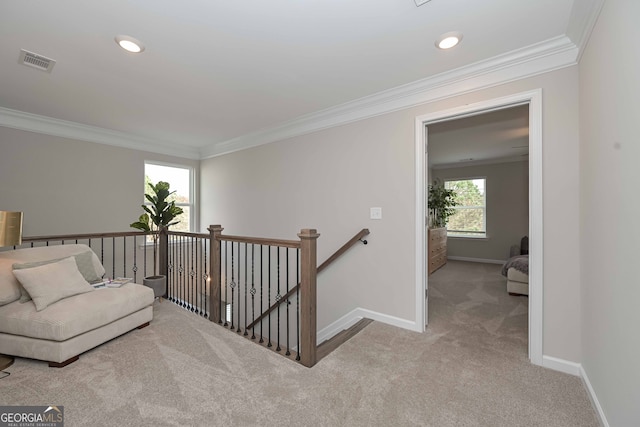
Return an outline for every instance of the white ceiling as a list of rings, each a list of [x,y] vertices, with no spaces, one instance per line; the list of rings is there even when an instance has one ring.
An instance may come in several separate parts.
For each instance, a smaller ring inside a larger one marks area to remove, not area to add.
[[[280,0],[258,1],[203,0],[17,1],[0,1],[0,116],[18,115],[21,121],[37,119],[92,132],[99,131],[141,142],[148,149],[197,157],[207,152],[222,152],[228,142],[274,129],[286,123],[369,96],[551,40],[570,40],[578,46],[585,37],[579,24],[599,0],[433,0],[417,8],[413,0]],[[58,61],[50,74],[17,63],[21,48]],[[465,34],[461,45],[450,51],[440,51],[433,46],[439,34],[455,30]],[[118,48],[113,37],[123,34],[132,36],[144,42],[147,50],[140,54],[130,54]]]

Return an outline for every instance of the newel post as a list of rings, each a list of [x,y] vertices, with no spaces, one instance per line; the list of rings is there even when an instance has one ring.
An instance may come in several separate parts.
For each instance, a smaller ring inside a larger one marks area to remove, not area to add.
[[[219,225],[210,225],[208,229],[210,236],[210,255],[209,263],[210,267],[209,280],[209,298],[210,314],[209,319],[213,322],[222,323],[221,314],[221,294],[220,289],[221,267],[220,263],[221,257],[221,245],[219,237],[224,229]]]
[[[168,257],[168,228],[160,226],[159,231],[159,242],[158,265],[158,272],[153,274],[165,275],[165,280],[168,286],[168,266],[169,262]],[[165,294],[162,296],[167,299],[168,287],[167,285],[165,288]]]
[[[300,302],[300,347],[298,350],[300,357],[300,361],[304,366],[311,367],[317,362],[317,317],[316,306],[317,302],[316,287],[317,265],[317,238],[320,236],[315,229],[302,229],[298,236],[301,242],[301,255]]]

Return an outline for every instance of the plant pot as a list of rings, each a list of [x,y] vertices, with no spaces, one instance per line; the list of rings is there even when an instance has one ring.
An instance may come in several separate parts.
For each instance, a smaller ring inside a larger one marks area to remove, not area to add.
[[[151,276],[143,278],[143,283],[144,285],[153,289],[155,297],[163,297],[165,294],[167,289],[166,280],[166,276],[162,275],[157,275],[155,276]]]

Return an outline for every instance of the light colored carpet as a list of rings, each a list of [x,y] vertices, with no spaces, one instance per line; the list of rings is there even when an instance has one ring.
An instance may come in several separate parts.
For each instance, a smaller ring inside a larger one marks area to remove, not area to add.
[[[461,263],[451,263],[431,277],[431,314],[429,331],[422,335],[375,322],[309,370],[169,303],[155,304],[154,320],[148,328],[136,330],[82,355],[80,360],[62,369],[48,368],[46,363],[18,358],[8,370],[12,375],[0,381],[0,405],[64,405],[66,426],[252,426],[275,425],[318,426],[593,426],[599,425],[579,378],[529,365],[526,355],[526,298],[505,297],[504,281],[499,276],[499,266],[477,266],[478,270]]]

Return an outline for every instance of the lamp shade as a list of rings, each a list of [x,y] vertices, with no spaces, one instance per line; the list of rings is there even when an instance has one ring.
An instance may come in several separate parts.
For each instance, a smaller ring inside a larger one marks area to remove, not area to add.
[[[22,235],[22,222],[23,212],[18,212],[0,211],[0,247],[20,245],[22,243],[21,239]]]

